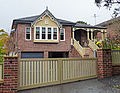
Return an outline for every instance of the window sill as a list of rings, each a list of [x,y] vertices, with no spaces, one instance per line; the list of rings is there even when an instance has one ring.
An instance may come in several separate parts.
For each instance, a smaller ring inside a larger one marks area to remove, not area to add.
[[[59,43],[59,40],[34,40],[34,42],[47,43]]]

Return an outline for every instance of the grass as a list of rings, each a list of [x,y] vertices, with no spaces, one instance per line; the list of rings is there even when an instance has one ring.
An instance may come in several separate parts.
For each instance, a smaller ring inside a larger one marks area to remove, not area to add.
[[[116,87],[119,89],[120,89],[120,86]]]

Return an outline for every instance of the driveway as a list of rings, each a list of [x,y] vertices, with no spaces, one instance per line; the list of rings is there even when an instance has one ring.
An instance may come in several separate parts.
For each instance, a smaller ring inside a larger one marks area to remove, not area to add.
[[[120,89],[119,89],[115,87],[120,86],[120,75],[116,75],[118,76],[113,76],[109,78],[101,79],[93,79],[81,81],[79,81],[71,83],[64,84],[51,86],[47,87],[33,89],[29,90],[19,91],[19,93],[120,93]]]

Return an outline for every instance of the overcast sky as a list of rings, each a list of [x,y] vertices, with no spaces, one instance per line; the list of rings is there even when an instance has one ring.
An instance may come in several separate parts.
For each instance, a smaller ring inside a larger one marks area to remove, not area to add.
[[[84,21],[92,25],[96,24],[95,23],[94,14],[98,15],[97,16],[96,21],[97,24],[107,20],[110,19],[111,19],[111,12],[105,8],[100,8],[100,9],[95,5],[94,0],[0,0],[0,29],[4,29],[9,32],[12,24],[13,19],[29,16],[37,15],[42,13],[46,8],[47,5],[48,7],[48,8],[55,17],[58,18],[64,19],[75,22],[78,20]]]

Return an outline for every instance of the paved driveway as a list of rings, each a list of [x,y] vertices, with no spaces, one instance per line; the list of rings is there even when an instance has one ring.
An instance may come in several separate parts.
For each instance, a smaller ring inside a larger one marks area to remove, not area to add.
[[[110,78],[102,79],[93,79],[81,81],[79,81],[71,83],[64,84],[52,86],[40,88],[33,89],[29,90],[19,91],[19,93],[120,93],[120,89],[115,88],[118,86],[120,86],[120,75],[116,76],[114,76]]]

